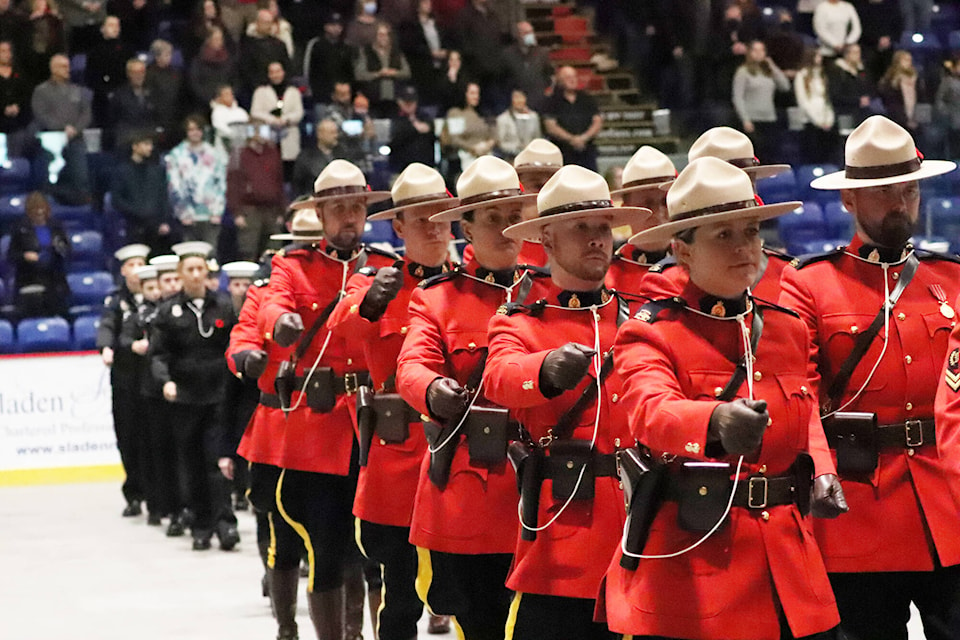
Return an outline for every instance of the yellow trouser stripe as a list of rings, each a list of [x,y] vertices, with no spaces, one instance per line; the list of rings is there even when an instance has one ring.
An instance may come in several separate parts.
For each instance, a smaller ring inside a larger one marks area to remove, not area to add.
[[[517,591],[512,599],[505,627],[505,640],[513,640],[514,632],[522,596],[522,592]]]
[[[307,589],[308,593],[312,593],[315,573],[315,558],[314,551],[309,534],[304,526],[300,523],[293,520],[283,507],[281,493],[286,470],[282,470],[280,474],[275,492],[276,501],[278,510],[285,521],[287,521],[296,532],[303,539],[307,554],[309,570],[308,576]]]
[[[267,554],[267,567],[271,569],[275,568],[276,546],[276,535],[272,512],[268,512],[267,516],[269,528],[269,544]]]
[[[416,547],[418,559],[418,569],[415,584],[416,592],[423,603],[430,609],[430,605],[428,599],[429,590],[432,583],[433,574],[431,553],[429,549]]]
[[[360,518],[355,518],[354,524],[355,534],[355,542],[357,547],[365,558],[369,559],[369,556],[366,551],[363,545],[362,541],[361,522]]]

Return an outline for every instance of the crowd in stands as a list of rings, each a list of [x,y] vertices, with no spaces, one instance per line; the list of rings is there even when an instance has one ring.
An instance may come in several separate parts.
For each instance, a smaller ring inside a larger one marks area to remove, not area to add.
[[[565,162],[597,168],[596,136],[604,125],[598,104],[572,67],[555,66],[517,0],[407,0],[303,2],[280,0],[115,0],[87,2],[76,0],[0,0],[0,132],[5,136],[7,164],[29,167],[13,189],[0,185],[9,206],[0,213],[0,234],[8,235],[0,257],[4,314],[18,317],[64,314],[63,276],[71,270],[70,233],[89,228],[103,233],[103,258],[98,270],[109,269],[109,250],[128,242],[143,242],[158,255],[180,240],[204,240],[215,246],[221,262],[259,258],[268,236],[278,229],[287,203],[312,192],[313,179],[332,159],[344,158],[360,166],[378,189],[413,161],[439,167],[449,184],[478,157],[492,152],[509,160],[533,138],[547,136],[562,148]],[[593,12],[595,29],[612,42],[620,66],[635,72],[644,99],[673,110],[680,135],[696,135],[708,127],[726,124],[747,132],[763,162],[839,163],[843,136],[871,113],[884,113],[909,129],[928,154],[960,157],[960,31],[960,13],[955,5],[893,0],[703,0],[679,3],[668,0],[584,0],[576,10]],[[50,271],[52,307],[23,300],[23,286],[38,271]],[[58,214],[70,207],[89,210],[89,227]],[[42,200],[53,214],[46,225],[27,205]],[[28,250],[22,239],[32,227],[41,251]],[[39,263],[24,257],[39,252]]]

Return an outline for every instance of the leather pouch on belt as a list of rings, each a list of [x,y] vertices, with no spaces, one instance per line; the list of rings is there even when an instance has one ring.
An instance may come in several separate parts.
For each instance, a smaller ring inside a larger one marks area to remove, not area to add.
[[[879,449],[877,439],[877,417],[875,413],[859,412],[837,412],[832,416],[823,420],[824,429],[830,447],[836,450],[838,473],[843,476],[872,474],[879,464]]]
[[[729,501],[732,486],[730,464],[718,462],[688,462],[683,464],[682,468],[675,479],[677,483],[678,515],[678,526],[687,532],[706,532],[712,529],[722,517]]]
[[[481,407],[475,406],[469,411],[464,424],[464,431],[467,435],[467,440],[470,459],[472,463],[485,464],[496,464],[504,460],[507,448],[507,434],[509,423],[509,413],[507,409],[499,407]]]
[[[592,500],[594,496],[594,482],[595,476],[593,460],[594,452],[591,447],[591,442],[587,440],[556,440],[549,446],[549,458],[550,476],[552,480],[552,494],[555,500],[564,501],[569,499],[578,500]]]
[[[406,441],[409,436],[409,419],[408,406],[398,393],[377,393],[373,400],[373,407],[375,415],[375,432],[378,437],[390,444],[397,444]]]
[[[334,374],[332,368],[326,367],[322,367],[314,370],[306,389],[307,403],[308,407],[313,411],[319,413],[328,413],[332,411],[336,403],[336,395],[334,385]]]
[[[651,457],[647,451],[635,446],[621,451],[621,466],[620,475],[627,504],[627,519],[625,527],[626,532],[624,547],[630,554],[641,554],[647,540],[650,529],[663,501],[669,471],[666,465]],[[640,559],[623,553],[619,565],[628,570],[637,570]]]

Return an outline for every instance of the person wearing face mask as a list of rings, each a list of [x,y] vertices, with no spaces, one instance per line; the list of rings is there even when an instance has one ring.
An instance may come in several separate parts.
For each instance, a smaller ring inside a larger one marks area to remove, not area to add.
[[[301,149],[300,134],[300,123],[304,116],[304,110],[300,92],[297,87],[287,81],[285,68],[281,62],[275,61],[269,64],[267,69],[268,83],[257,88],[254,92],[250,110],[251,119],[257,119],[269,124],[273,131],[272,138],[279,141],[280,151],[283,162],[285,180],[289,181],[292,176],[293,165]],[[260,255],[262,249],[254,255]]]
[[[825,568],[805,517],[834,518],[847,510],[808,386],[808,342],[805,326],[793,311],[752,297],[748,289],[758,276],[762,253],[760,222],[792,211],[800,202],[761,205],[754,200],[750,178],[740,169],[713,156],[693,160],[678,176],[667,193],[668,221],[631,237],[635,245],[671,241],[674,254],[689,276],[680,294],[648,302],[620,329],[614,349],[616,371],[623,381],[621,409],[626,412],[631,434],[641,445],[622,457],[629,461],[643,454],[662,479],[646,509],[632,502],[643,494],[631,495],[630,524],[604,578],[605,613],[611,630],[645,639],[835,640],[839,618]],[[629,545],[635,517],[643,514],[651,520],[645,538]]]
[[[611,349],[618,328],[628,317],[627,302],[603,286],[613,251],[612,229],[622,225],[641,226],[651,214],[648,208],[614,207],[604,177],[574,164],[558,170],[537,195],[538,217],[512,225],[503,231],[505,238],[541,241],[548,257],[550,280],[535,302],[508,304],[490,320],[487,337],[488,355],[482,383],[486,399],[514,411],[522,428],[518,437],[524,445],[510,448],[521,486],[520,533],[506,587],[516,591],[506,626],[515,640],[550,637],[559,640],[609,639],[615,637],[603,622],[594,622],[594,612],[605,563],[613,555],[625,517],[617,476],[617,451],[629,444],[626,415],[620,412],[621,379],[611,372]]]
[[[920,213],[920,181],[956,169],[953,162],[924,160],[909,132],[884,116],[871,116],[846,139],[844,170],[820,177],[810,184],[814,188],[840,191],[841,201],[856,223],[856,233],[847,246],[805,259],[782,275],[780,304],[797,311],[808,327],[811,369],[810,390],[819,399],[824,428],[851,511],[835,521],[815,521],[813,530],[827,566],[840,613],[842,637],[854,640],[885,640],[905,637],[911,601],[919,609],[927,639],[944,640],[960,637],[960,516],[957,506],[956,449],[942,439],[945,427],[935,420],[935,394],[942,374],[947,384],[956,381],[956,358],[948,358],[948,339],[957,319],[954,303],[960,293],[960,265],[957,258],[916,249],[910,242]]]
[[[373,44],[376,39],[377,29],[382,22],[377,17],[379,3],[375,0],[356,0],[354,15],[347,25],[344,31],[344,43],[356,50]]]
[[[536,110],[541,110],[546,99],[545,93],[550,84],[554,69],[547,51],[538,44],[532,24],[526,21],[516,23],[516,40],[504,52],[505,73],[507,78],[506,86],[517,88],[524,92],[531,107]]]
[[[275,464],[282,469],[276,485],[277,512],[297,531],[306,545],[308,561],[307,596],[311,619],[320,640],[333,640],[342,637],[344,567],[353,541],[354,523],[351,513],[358,471],[358,452],[352,415],[356,413],[356,393],[361,385],[370,383],[361,343],[331,334],[325,325],[351,275],[365,266],[379,268],[392,266],[398,258],[394,254],[368,247],[361,242],[368,205],[388,199],[390,192],[370,191],[363,173],[353,164],[341,159],[332,161],[316,178],[313,196],[293,204],[291,208],[305,213],[294,218],[292,234],[299,237],[295,244],[273,257],[270,286],[264,292],[257,320],[266,347],[292,348],[294,355],[277,368],[273,380],[261,380],[261,404],[285,411],[282,443]],[[294,570],[284,575],[295,584],[285,589],[296,591]]]

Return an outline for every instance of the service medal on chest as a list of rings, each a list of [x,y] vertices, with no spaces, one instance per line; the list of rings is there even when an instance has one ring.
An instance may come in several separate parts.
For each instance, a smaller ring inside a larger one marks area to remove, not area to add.
[[[944,302],[940,304],[940,312],[944,317],[948,319],[952,319],[955,317],[956,313],[948,303]]]

